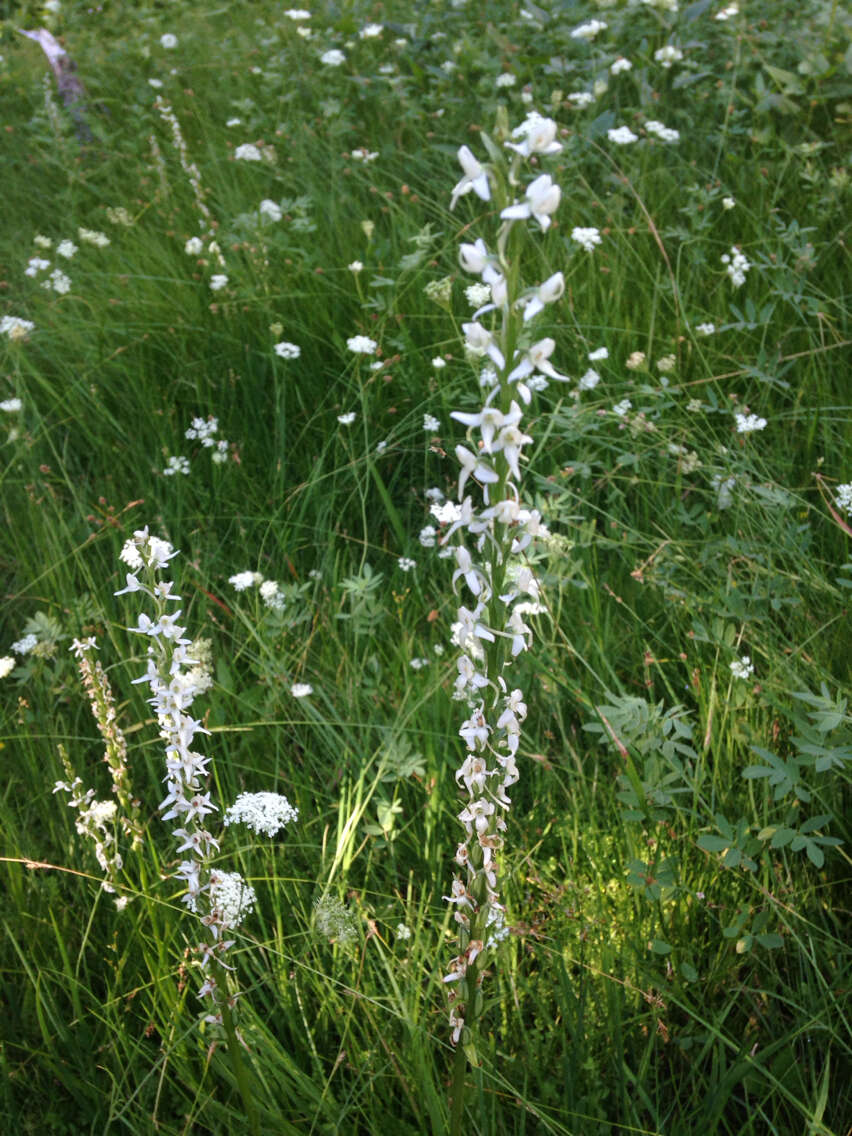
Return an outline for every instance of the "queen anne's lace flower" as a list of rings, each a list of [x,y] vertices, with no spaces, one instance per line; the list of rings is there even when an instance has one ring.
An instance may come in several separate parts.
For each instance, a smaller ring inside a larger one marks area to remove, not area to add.
[[[0,317],[0,334],[5,334],[13,341],[19,341],[27,338],[28,334],[33,330],[35,326],[33,322],[13,316],[6,316]]]
[[[216,918],[218,925],[225,929],[232,929],[238,926],[253,909],[257,897],[253,888],[245,882],[239,873],[212,870],[209,879],[209,896],[212,913]]]
[[[347,346],[352,353],[369,354],[374,354],[377,348],[377,342],[369,337],[362,335],[357,335],[347,339]]]
[[[280,357],[286,359],[296,359],[300,357],[301,353],[301,348],[297,345],[286,341],[282,341],[274,345],[274,353]]]
[[[224,815],[223,822],[226,826],[238,823],[244,824],[256,833],[273,837],[289,823],[298,820],[298,810],[291,805],[285,796],[273,792],[241,793],[232,806],[227,809]]]
[[[603,242],[600,232],[597,228],[587,227],[574,227],[571,233],[571,239],[580,244],[583,249],[590,253],[599,245]]]
[[[258,162],[262,161],[262,155],[260,149],[255,145],[251,143],[245,143],[238,146],[233,153],[236,160]]]
[[[852,483],[840,484],[836,487],[834,501],[835,506],[839,511],[844,512],[852,519]]]
[[[607,134],[609,140],[619,145],[626,145],[638,141],[638,136],[625,125],[619,127],[608,129]]]
[[[270,199],[263,199],[258,208],[259,215],[266,218],[273,223],[278,222],[282,219],[283,213],[281,208],[277,203]]]
[[[767,427],[767,420],[754,414],[749,414],[737,413],[735,417],[737,433],[744,434],[761,431]]]

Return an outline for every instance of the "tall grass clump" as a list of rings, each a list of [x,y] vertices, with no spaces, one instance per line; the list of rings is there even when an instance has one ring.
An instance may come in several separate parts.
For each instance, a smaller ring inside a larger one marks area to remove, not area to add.
[[[848,891],[850,484],[848,345],[847,12],[832,2],[493,4],[388,1],[297,10],[269,4],[22,3],[0,12],[4,217],[0,238],[0,567],[0,738],[6,780],[0,801],[2,1130],[25,1133],[376,1133],[614,1133],[841,1136],[850,1116]]]

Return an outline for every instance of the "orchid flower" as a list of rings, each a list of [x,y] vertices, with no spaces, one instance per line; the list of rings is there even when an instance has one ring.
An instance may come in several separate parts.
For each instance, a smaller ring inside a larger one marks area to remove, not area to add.
[[[527,187],[525,202],[515,204],[502,210],[500,218],[510,220],[532,218],[538,221],[543,232],[551,225],[551,216],[559,206],[561,195],[560,187],[552,182],[550,175],[542,174]]]
[[[490,201],[490,190],[487,173],[483,166],[479,163],[467,146],[463,145],[459,148],[457,156],[465,176],[457,183],[453,190],[449,209],[453,209],[459,196],[463,196],[473,190],[482,201]]]

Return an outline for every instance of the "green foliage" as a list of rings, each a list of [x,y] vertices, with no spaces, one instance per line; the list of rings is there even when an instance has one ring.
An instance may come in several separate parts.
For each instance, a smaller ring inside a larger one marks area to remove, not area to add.
[[[725,21],[717,4],[456,5],[352,4],[317,7],[306,39],[278,4],[64,3],[57,14],[23,1],[0,12],[0,86],[4,108],[4,225],[0,239],[0,313],[34,322],[27,339],[0,338],[0,402],[22,401],[1,415],[3,654],[30,633],[38,642],[0,682],[2,907],[0,1115],[11,1132],[222,1133],[246,1128],[228,1059],[198,1019],[191,921],[180,901],[168,831],[158,815],[164,760],[138,678],[144,667],[118,553],[130,532],[146,523],[180,548],[181,617],[193,639],[210,639],[214,684],[202,701],[218,801],[263,788],[284,791],[301,815],[281,845],[229,835],[219,862],[251,879],[259,900],[234,949],[243,987],[240,1018],[262,1132],[444,1132],[449,1054],[441,977],[451,946],[450,888],[456,832],[459,704],[453,700],[451,568],[416,538],[431,519],[425,489],[455,495],[452,451],[464,438],[450,412],[472,408],[480,367],[463,358],[457,326],[471,316],[456,250],[481,202],[447,211],[462,142],[484,160],[498,116],[515,126],[531,106],[559,120],[564,151],[552,164],[564,196],[553,227],[536,246],[540,279],[562,270],[567,292],[541,322],[572,385],[553,383],[530,406],[529,495],[551,533],[529,553],[548,611],[530,616],[535,648],[520,664],[529,707],[503,860],[510,930],[493,983],[466,1120],[471,1133],[841,1134],[849,1120],[848,936],[844,925],[852,719],[848,707],[849,519],[834,500],[835,486],[850,481],[847,270],[849,13],[826,0],[786,6],[751,0]],[[55,786],[64,745],[77,772],[103,796],[103,752],[68,645],[91,634],[115,691],[145,838],[123,863],[124,910],[116,910]],[[45,24],[61,37],[83,80],[93,144],[81,144],[38,45],[18,32]],[[228,458],[217,465],[187,426],[216,415]],[[183,251],[199,229],[199,200],[209,209],[222,257]],[[193,187],[154,97],[172,106],[200,181]],[[278,584],[276,604],[228,582],[246,570]],[[736,245],[752,265],[735,288],[721,259]],[[574,226],[599,228],[602,244],[589,254],[571,236]],[[345,342],[356,334],[377,340],[376,356],[353,356]],[[738,434],[735,412],[766,418],[765,430]],[[610,25],[589,42],[570,33],[592,17]],[[628,123],[640,140],[614,146],[606,131]],[[337,932],[317,926],[317,900],[337,914]],[[681,134],[665,144],[645,128],[655,118]],[[43,286],[57,267],[72,280],[68,293]],[[164,475],[168,457],[184,455],[190,474]],[[235,160],[237,146],[262,146],[262,161]],[[668,69],[654,55],[668,44],[684,52]],[[345,51],[340,68],[319,62],[330,47]],[[108,235],[102,248],[80,238],[80,228]],[[274,353],[282,340],[301,348],[298,360]],[[27,276],[34,255],[52,264]]]

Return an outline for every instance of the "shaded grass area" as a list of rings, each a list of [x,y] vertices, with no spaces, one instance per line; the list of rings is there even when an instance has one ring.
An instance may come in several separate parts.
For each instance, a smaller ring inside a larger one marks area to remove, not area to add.
[[[557,339],[558,367],[577,379],[594,364],[601,382],[581,395],[554,382],[530,407],[528,491],[553,535],[530,556],[548,602],[520,669],[530,709],[504,864],[511,934],[488,985],[481,1069],[470,1074],[468,1127],[476,1133],[841,1133],[848,1120],[847,846],[848,760],[848,538],[831,516],[834,487],[850,478],[844,225],[849,211],[842,117],[842,14],[827,5],[756,5],[727,23],[709,9],[605,8],[608,31],[588,45],[569,32],[597,9],[474,12],[443,5],[316,11],[310,41],[268,4],[108,8],[96,18],[70,2],[59,25],[89,91],[96,144],[83,152],[45,77],[37,47],[2,29],[7,229],[0,241],[1,311],[36,323],[27,342],[0,341],[2,398],[20,397],[2,452],[3,649],[33,628],[40,645],[3,680],[3,1003],[1,1115],[20,1132],[224,1132],[243,1124],[228,1057],[198,1022],[192,930],[173,880],[172,846],[158,817],[163,753],[136,678],[144,664],[124,626],[136,619],[116,556],[131,530],[147,523],[181,548],[178,586],[190,635],[212,639],[215,683],[204,704],[218,801],[267,786],[286,793],[301,817],[282,842],[261,847],[230,833],[221,860],[255,885],[260,900],[235,953],[242,987],[241,1022],[264,1132],[444,1131],[450,1059],[441,975],[453,948],[445,904],[457,836],[455,660],[448,639],[455,608],[446,565],[418,542],[432,485],[453,496],[454,411],[474,405],[478,368],[465,362],[458,327],[469,315],[456,247],[488,224],[487,207],[469,197],[448,213],[457,147],[491,128],[500,102],[514,125],[527,112],[520,90],[564,124],[559,221],[530,255],[530,284],[563,270],[567,292],[542,330]],[[72,636],[95,634],[116,694],[146,828],[143,851],[126,859],[127,908],[117,913],[54,782],[64,776],[56,745],[64,743],[83,781],[109,793],[96,732],[68,650]],[[230,281],[213,293],[214,258],[187,256],[183,244],[199,231],[196,200],[154,99],[171,104],[198,169]],[[318,935],[313,905],[325,893],[345,901],[358,929],[348,946]],[[73,284],[62,296],[23,274],[41,233]],[[193,416],[217,415],[230,459],[219,467],[183,435]],[[279,581],[287,602],[279,613],[227,581],[247,569]],[[734,290],[719,258],[737,244],[752,264],[744,287]],[[677,147],[654,142],[641,127],[651,117],[681,131]],[[346,350],[354,334],[376,338],[385,367]],[[274,145],[276,162],[234,161],[238,144]],[[599,227],[603,244],[588,255],[569,236],[574,225]],[[605,78],[609,88],[582,112],[566,96]],[[732,414],[747,410],[768,419],[763,432],[737,435]],[[423,294],[426,284],[453,275],[450,310]],[[612,146],[605,131],[627,122],[642,138],[632,147]],[[668,71],[653,60],[664,43],[681,44],[686,59]],[[339,71],[318,63],[321,51],[351,42]],[[190,476],[162,476],[170,455],[190,458]],[[280,202],[282,222],[259,224],[260,200]],[[78,225],[109,234],[104,249],[78,240]],[[755,674],[736,680],[729,665],[748,654]],[[64,237],[81,245],[66,265],[54,252]],[[357,34],[370,19],[386,25],[378,43]],[[275,356],[278,341],[300,346],[298,361]],[[634,66],[616,79],[607,69],[619,54]],[[515,88],[494,88],[500,71],[518,76]],[[294,700],[292,683],[310,682],[312,697]],[[121,205],[132,224],[108,220]]]

